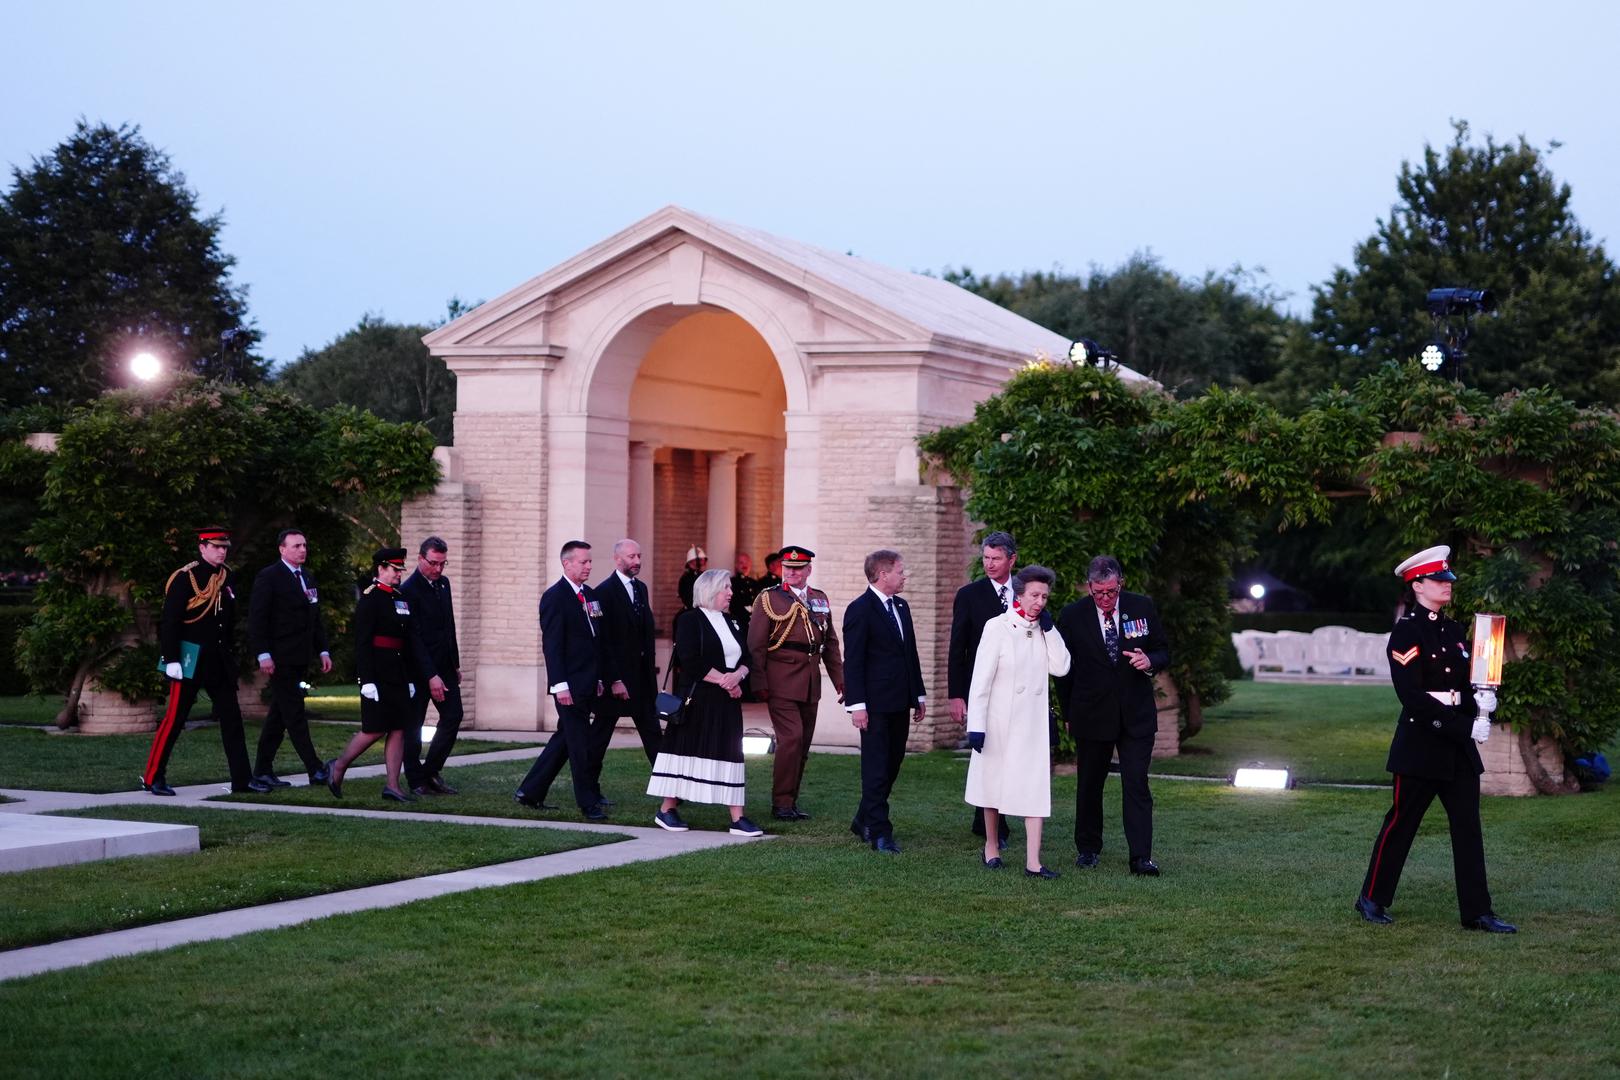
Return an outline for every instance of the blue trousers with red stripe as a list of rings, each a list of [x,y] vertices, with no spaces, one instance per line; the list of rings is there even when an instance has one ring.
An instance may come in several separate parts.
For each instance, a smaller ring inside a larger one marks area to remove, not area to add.
[[[213,703],[213,714],[218,723],[233,787],[245,788],[251,777],[241,714],[237,698],[237,680],[229,658],[222,656],[217,649],[204,648],[200,653],[194,679],[169,680],[169,691],[165,701],[165,711],[155,734],[143,774],[143,780],[148,786],[166,778],[166,766],[200,690],[207,690]]]
[[[1422,819],[1433,800],[1438,797],[1448,816],[1460,919],[1466,924],[1493,911],[1487,883],[1480,814],[1480,775],[1470,772],[1446,781],[1396,774],[1392,805],[1376,838],[1361,895],[1386,908],[1392,905],[1404,865]]]

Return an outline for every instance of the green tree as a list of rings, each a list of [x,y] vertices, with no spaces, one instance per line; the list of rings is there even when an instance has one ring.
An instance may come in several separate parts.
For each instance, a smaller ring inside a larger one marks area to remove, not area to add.
[[[424,423],[442,446],[452,444],[455,401],[455,378],[442,359],[433,357],[421,339],[432,327],[389,323],[369,313],[353,328],[319,350],[305,350],[298,359],[283,368],[277,377],[278,386],[318,408],[343,403],[363,408],[389,421]],[[453,298],[448,307],[450,319],[468,309]]]
[[[1057,271],[978,277],[969,269],[945,271],[947,279],[1068,338],[1091,338],[1115,351],[1124,365],[1156,380],[1179,396],[1191,396],[1213,385],[1248,387],[1270,379],[1291,334],[1298,332],[1294,320],[1278,310],[1279,297],[1255,274],[1236,267],[1223,273],[1208,272],[1201,279],[1185,279],[1163,266],[1155,255],[1139,252],[1111,272],[1094,267],[1084,276]]]
[[[219,248],[222,215],[199,216],[196,197],[165,155],[146,142],[138,128],[81,122],[71,137],[27,169],[13,168],[11,188],[0,197],[0,410],[38,401],[59,405],[88,401],[106,389],[129,383],[121,368],[139,348],[159,353],[173,370],[254,383],[262,378],[262,362],[249,355],[258,333],[247,325],[245,289],[230,282],[233,259]]]
[[[80,692],[91,680],[134,699],[157,691],[154,608],[166,576],[193,552],[191,529],[214,521],[231,525],[238,539],[231,565],[250,570],[239,579],[239,602],[247,603],[254,569],[275,558],[274,535],[282,527],[297,526],[308,535],[316,577],[333,584],[321,594],[326,616],[336,635],[349,623],[353,595],[339,583],[355,580],[361,565],[351,561],[351,545],[367,550],[384,536],[354,537],[392,518],[395,536],[399,500],[430,488],[437,478],[432,437],[421,425],[394,425],[352,406],[318,410],[280,392],[191,379],[172,385],[159,398],[136,391],[109,393],[69,414],[55,451],[45,456],[39,510],[29,537],[32,552],[51,572],[38,594],[39,610],[20,638],[20,663],[36,692],[68,695],[59,723],[73,722]],[[38,474],[41,455],[0,454],[0,483]]]
[[[1297,403],[1330,384],[1349,386],[1385,362],[1412,360],[1433,337],[1434,329],[1424,305],[1430,288],[1459,286],[1494,291],[1501,307],[1494,315],[1476,318],[1463,381],[1494,396],[1519,388],[1551,386],[1578,403],[1620,404],[1620,281],[1606,252],[1578,223],[1570,207],[1570,186],[1558,182],[1545,162],[1548,154],[1525,141],[1470,143],[1468,124],[1458,121],[1449,147],[1426,147],[1420,163],[1403,163],[1397,182],[1397,201],[1369,238],[1356,246],[1352,266],[1338,268],[1326,283],[1316,288],[1310,331],[1272,391]]]

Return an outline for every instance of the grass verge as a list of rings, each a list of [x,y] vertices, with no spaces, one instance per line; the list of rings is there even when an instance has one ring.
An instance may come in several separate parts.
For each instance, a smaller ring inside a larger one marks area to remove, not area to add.
[[[127,858],[0,875],[0,948],[11,948],[547,854],[624,838],[602,833],[377,820],[357,817],[300,815],[142,806],[124,806],[64,815],[199,826],[201,849],[197,854]]]

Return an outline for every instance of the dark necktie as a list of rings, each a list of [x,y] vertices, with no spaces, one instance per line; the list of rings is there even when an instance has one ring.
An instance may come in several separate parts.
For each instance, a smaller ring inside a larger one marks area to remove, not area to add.
[[[885,605],[899,635],[904,639],[904,632],[897,612],[895,608],[893,598],[891,597],[885,600]]]
[[[1001,585],[997,587],[998,599],[1003,612],[1008,611],[1008,599],[1005,585]]]
[[[1104,642],[1111,662],[1117,663],[1120,654],[1118,634],[1115,623],[1115,617],[1113,613],[1108,613],[1105,617]]]

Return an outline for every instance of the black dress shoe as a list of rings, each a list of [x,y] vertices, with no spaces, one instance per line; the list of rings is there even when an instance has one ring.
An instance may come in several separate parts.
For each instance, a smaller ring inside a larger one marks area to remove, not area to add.
[[[527,808],[545,811],[553,811],[558,808],[554,805],[546,803],[542,800],[527,795],[521,791],[515,791],[513,795],[514,802]]]
[[[1031,870],[1026,867],[1024,871],[1025,876],[1047,880],[1057,879],[1060,875],[1057,871],[1051,870],[1043,865],[1035,870]]]
[[[412,786],[411,790],[415,795],[423,797],[435,796],[439,793],[434,789],[428,783],[424,783]]]
[[[418,801],[416,796],[390,787],[384,786],[381,793],[383,799],[402,803],[406,803]]]
[[[268,784],[256,779],[251,778],[245,784],[232,784],[230,789],[232,793],[267,793],[273,790]]]
[[[608,816],[605,809],[599,804],[594,806],[583,809],[582,813],[586,820],[596,822],[606,821]]]
[[[1131,859],[1130,866],[1130,871],[1133,875],[1144,876],[1160,876],[1160,871],[1157,865],[1149,858]]]
[[[435,793],[442,795],[459,795],[459,790],[446,783],[439,774],[436,774],[427,781]]]
[[[863,826],[857,823],[852,822],[848,830],[864,843],[872,843],[872,838],[869,827]]]
[[[329,777],[330,763],[324,763],[320,767],[308,774],[309,783],[313,786],[327,783]]]
[[[880,836],[872,841],[872,850],[887,854],[901,854],[901,849],[891,836]]]
[[[178,793],[164,780],[160,778],[149,784],[142,782],[142,789],[156,796],[172,797]]]
[[[342,799],[342,780],[334,767],[336,758],[325,763],[325,770],[327,774],[326,785],[334,798]]]
[[[1096,853],[1082,852],[1077,854],[1075,861],[1076,867],[1086,869],[1093,869],[1099,866],[1100,862],[1100,856]]]
[[[610,809],[616,805],[614,801],[604,796],[598,795],[598,805],[605,809]]]
[[[996,870],[1003,868],[1004,864],[1002,859],[998,856],[994,857],[983,859],[983,865],[985,869]]]
[[[1377,924],[1393,924],[1394,919],[1383,906],[1376,903],[1366,896],[1359,896],[1355,902],[1354,908],[1361,917],[1366,921]]]
[[[811,820],[811,815],[796,805],[791,808],[793,813],[798,820]]]
[[[1463,924],[1465,929],[1490,933],[1511,934],[1517,932],[1517,927],[1501,919],[1493,913],[1488,913],[1468,922]]]
[[[254,777],[254,779],[267,785],[272,788],[284,788],[292,786],[290,782],[282,780],[272,773],[265,773]]]
[[[799,815],[791,808],[773,808],[772,815],[774,819],[782,821],[795,821],[799,820]]]

